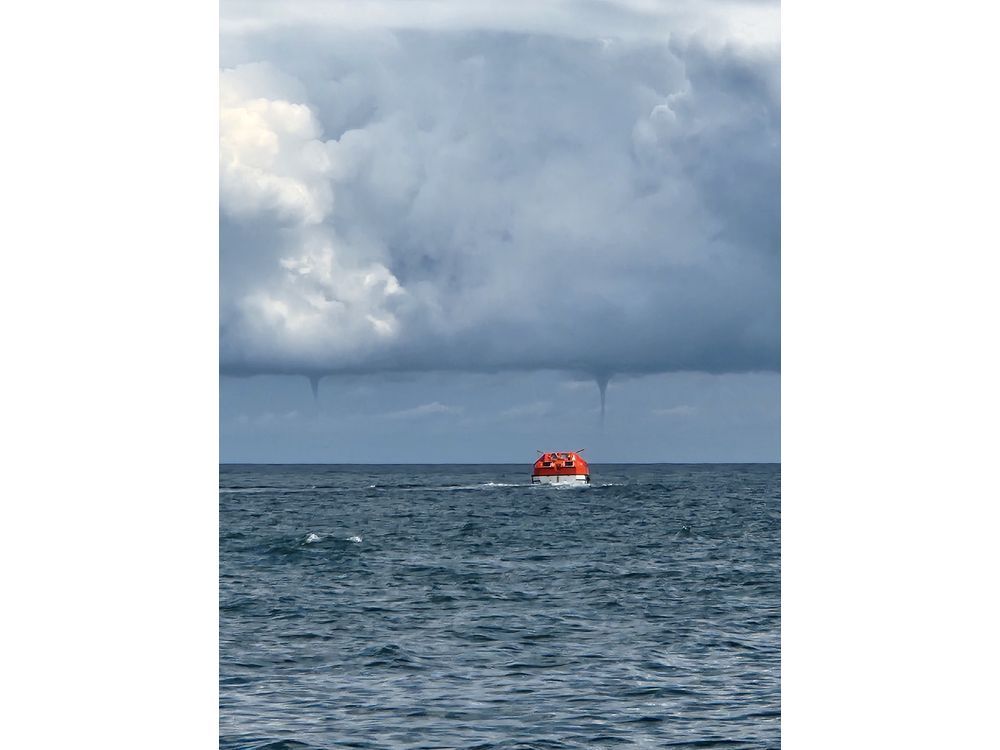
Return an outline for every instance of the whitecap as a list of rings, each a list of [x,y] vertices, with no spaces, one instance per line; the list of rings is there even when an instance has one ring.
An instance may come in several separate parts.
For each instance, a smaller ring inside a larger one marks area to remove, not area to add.
[[[305,539],[305,543],[310,544],[308,543],[313,543],[321,541],[321,537],[314,533],[309,533]]]
[[[363,537],[359,535],[355,535],[348,537],[346,540],[355,543],[360,543],[363,541]]]

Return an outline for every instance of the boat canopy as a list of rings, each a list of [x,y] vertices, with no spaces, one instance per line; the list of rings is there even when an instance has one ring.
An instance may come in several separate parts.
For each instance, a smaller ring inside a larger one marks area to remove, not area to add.
[[[568,452],[550,452],[544,453],[535,461],[533,476],[589,474],[589,464],[579,455],[582,451]]]

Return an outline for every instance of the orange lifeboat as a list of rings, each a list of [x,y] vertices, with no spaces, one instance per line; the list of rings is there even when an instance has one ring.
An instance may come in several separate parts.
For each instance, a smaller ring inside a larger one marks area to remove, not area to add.
[[[543,453],[535,462],[532,475],[532,483],[562,484],[564,483],[589,484],[591,480],[588,463],[580,457],[581,450],[574,452],[559,452]]]

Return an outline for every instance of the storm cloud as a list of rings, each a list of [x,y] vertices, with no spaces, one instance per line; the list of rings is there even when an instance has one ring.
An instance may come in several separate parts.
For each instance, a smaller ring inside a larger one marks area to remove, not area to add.
[[[645,3],[584,3],[571,19],[565,3],[539,4],[531,14],[518,2],[502,13],[481,4],[380,3],[359,15],[356,3],[223,4],[220,130],[221,364],[222,374],[324,374],[423,371],[566,370],[605,379],[609,374],[690,371],[730,373],[779,369],[779,68],[775,6],[767,3],[703,4],[652,5]]]

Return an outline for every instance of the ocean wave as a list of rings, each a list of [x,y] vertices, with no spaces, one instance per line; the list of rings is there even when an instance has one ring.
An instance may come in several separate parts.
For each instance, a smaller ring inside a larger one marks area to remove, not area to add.
[[[363,537],[359,533],[345,537],[337,537],[332,540],[336,542],[348,542],[354,544],[359,544],[363,542]],[[321,542],[328,537],[323,537],[313,532],[307,534],[302,543],[307,545]]]
[[[219,488],[219,494],[256,494],[266,492],[271,492],[279,494],[294,493],[301,493],[322,491],[327,492],[349,492],[350,488],[322,487],[313,486],[307,487],[277,487],[257,487],[235,488]]]
[[[529,482],[520,483],[500,482],[491,481],[474,484],[457,484],[453,485],[429,484],[414,484],[408,483],[392,485],[369,485],[366,489],[375,489],[387,491],[410,492],[422,491],[427,492],[445,492],[485,490],[524,487],[530,486]]]
[[[325,549],[345,551],[363,543],[363,536],[359,534],[340,536],[325,533],[309,532],[303,534],[273,538],[260,545],[246,547],[246,549],[261,552],[268,556],[293,560],[298,558],[302,555],[311,555],[313,550]]]
[[[320,487],[341,482],[342,490],[219,495],[220,750],[305,750],[353,747],[541,749],[580,750],[593,747],[667,747],[672,742],[704,741],[703,748],[731,736],[753,750],[780,746],[780,477],[772,470],[761,488],[739,494],[752,470],[684,471],[671,467],[608,468],[587,485],[530,485],[530,467],[361,468],[265,468],[221,478],[219,487]],[[587,494],[548,490],[586,487]],[[516,723],[529,714],[539,721]]]
[[[318,746],[296,740],[261,738],[249,738],[237,735],[220,735],[219,744],[220,750],[322,750]]]

